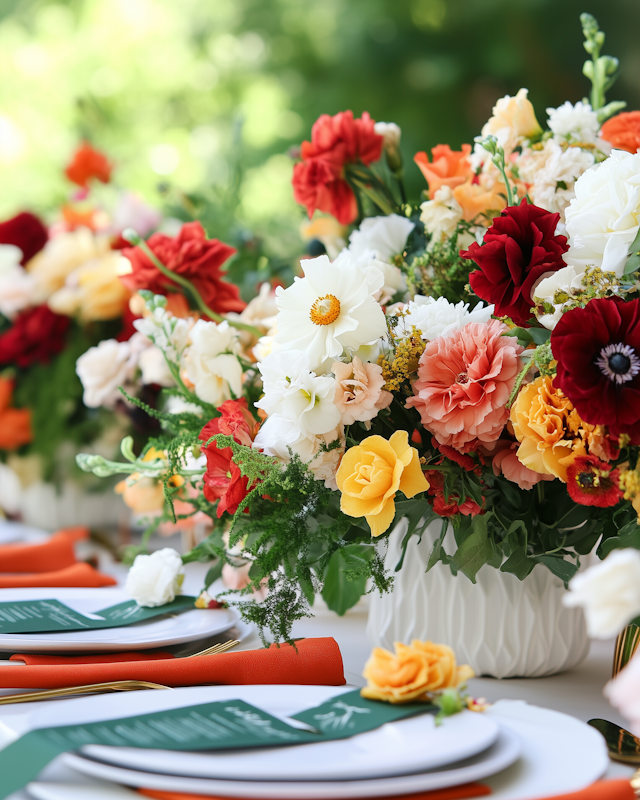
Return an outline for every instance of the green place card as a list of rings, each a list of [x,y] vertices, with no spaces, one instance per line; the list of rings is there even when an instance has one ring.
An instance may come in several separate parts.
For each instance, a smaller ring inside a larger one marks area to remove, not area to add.
[[[132,600],[92,613],[97,619],[88,617],[70,608],[59,601],[54,599],[7,602],[0,603],[0,634],[48,633],[53,632],[91,630],[124,626],[143,621],[165,614],[180,613],[193,608],[196,598],[189,596],[178,596],[173,602],[153,608],[142,607]]]

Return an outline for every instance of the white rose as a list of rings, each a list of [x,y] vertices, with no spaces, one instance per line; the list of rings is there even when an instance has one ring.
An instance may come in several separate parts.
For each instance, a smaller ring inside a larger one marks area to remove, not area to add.
[[[451,187],[444,185],[435,192],[433,199],[422,203],[420,220],[424,223],[426,232],[432,236],[428,249],[432,249],[437,244],[452,236],[455,232],[458,224],[463,216],[463,209],[454,197]]]
[[[627,260],[630,246],[638,232],[640,219],[640,153],[634,154],[614,149],[609,158],[585,172],[574,184],[575,197],[566,211],[566,224],[571,248],[563,259],[581,273],[589,266],[596,266],[621,278]]]
[[[443,297],[435,298],[416,295],[412,301],[403,308],[408,315],[400,319],[394,331],[396,336],[401,337],[409,335],[413,327],[421,331],[423,339],[430,341],[440,336],[451,336],[470,322],[487,323],[495,310],[493,305],[485,306],[481,301],[469,312],[469,305],[461,301],[456,304],[451,303]]]
[[[569,607],[579,606],[584,608],[589,636],[597,638],[607,638],[620,632],[624,626],[640,613],[640,552],[634,549],[614,550],[604,561],[575,576],[569,584],[570,591],[563,598],[564,604]]]
[[[138,362],[141,373],[142,383],[146,385],[155,384],[164,387],[170,387],[175,386],[175,381],[162,351],[153,344],[141,352]]]
[[[182,570],[184,564],[179,554],[173,548],[165,548],[148,555],[138,555],[128,573],[125,586],[126,590],[139,606],[150,607],[156,607],[172,602],[179,593],[184,577]]]
[[[386,216],[370,217],[365,218],[358,229],[351,233],[349,239],[350,243],[348,249],[352,256],[357,259],[364,255],[372,256],[381,261],[390,262],[393,257],[403,252],[409,235],[416,225],[405,217],[395,214]]]
[[[103,406],[112,406],[121,396],[118,387],[126,385],[132,377],[137,361],[137,353],[133,359],[129,342],[118,342],[113,339],[101,341],[96,347],[92,347],[79,357],[76,363],[76,371],[82,383],[84,389],[83,400],[86,406],[92,408]]]
[[[188,378],[195,385],[195,394],[203,400],[216,406],[227,400],[241,395],[243,371],[237,356],[240,350],[239,338],[236,330],[226,321],[219,324],[202,320],[198,320],[191,331],[191,345],[187,351],[185,359]]]
[[[17,246],[0,244],[0,312],[11,321],[21,311],[34,303],[35,287],[34,278],[21,266],[22,252]]]

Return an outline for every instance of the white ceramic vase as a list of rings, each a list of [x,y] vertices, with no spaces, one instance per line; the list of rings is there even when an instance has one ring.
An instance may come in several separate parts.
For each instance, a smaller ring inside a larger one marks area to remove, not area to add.
[[[573,668],[587,656],[589,645],[582,610],[562,606],[563,583],[544,567],[538,564],[524,581],[486,565],[478,572],[476,585],[462,575],[453,576],[448,566],[438,563],[426,574],[425,569],[431,549],[441,530],[440,520],[428,526],[419,544],[416,536],[411,538],[401,570],[395,574],[393,591],[385,595],[370,594],[370,609],[367,633],[374,645],[392,649],[394,641],[408,643],[413,639],[427,640],[448,645],[454,649],[459,663],[470,664],[476,674],[499,678],[547,676]],[[407,520],[402,520],[391,533],[385,563],[392,572],[400,557],[402,540],[407,528]],[[456,547],[445,541],[446,552],[453,552]]]

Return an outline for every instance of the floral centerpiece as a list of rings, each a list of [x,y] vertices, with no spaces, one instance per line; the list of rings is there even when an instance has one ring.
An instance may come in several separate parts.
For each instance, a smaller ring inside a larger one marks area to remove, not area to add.
[[[382,592],[392,587],[378,544],[407,518],[398,569],[410,540],[436,521],[442,524],[424,569],[442,562],[472,581],[485,564],[524,580],[538,564],[567,583],[596,543],[601,557],[620,546],[640,546],[638,521],[640,420],[640,300],[635,296],[640,258],[640,162],[637,112],[616,114],[625,104],[604,102],[617,70],[617,60],[600,54],[604,38],[592,16],[582,15],[591,99],[549,110],[546,130],[540,125],[525,89],[499,100],[475,144],[454,152],[445,144],[414,156],[428,183],[422,203],[405,199],[399,127],[347,112],[318,118],[293,170],[293,194],[309,213],[324,212],[351,229],[347,245],[332,261],[326,254],[301,260],[300,273],[290,286],[266,287],[245,308],[227,305],[234,287],[218,280],[215,264],[202,256],[223,246],[201,238],[187,247],[187,225],[176,239],[123,234],[135,246],[122,252],[132,265],[126,281],[146,305],[135,327],[162,351],[174,380],[164,411],[150,411],[163,428],[136,457],[128,439],[123,442],[124,463],[82,455],[80,466],[99,475],[123,474],[131,486],[144,479],[163,487],[166,520],[204,513],[215,523],[212,535],[182,559],[212,561],[207,587],[229,561],[245,564],[248,584],[242,591],[267,593],[263,602],[241,603],[243,615],[282,640],[290,637],[292,622],[306,615],[318,591],[332,609],[343,614],[371,585]],[[177,315],[166,295],[175,288],[184,295],[190,309]],[[454,549],[444,546],[449,527],[454,531]]]

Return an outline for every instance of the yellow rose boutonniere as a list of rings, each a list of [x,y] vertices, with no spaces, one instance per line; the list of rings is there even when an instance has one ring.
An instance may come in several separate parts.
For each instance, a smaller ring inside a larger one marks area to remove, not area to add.
[[[366,517],[373,536],[378,536],[388,529],[395,516],[395,493],[400,490],[408,499],[428,489],[430,485],[421,469],[417,450],[409,445],[408,432],[400,429],[390,437],[389,441],[378,435],[367,437],[362,443],[347,450],[336,475],[337,483],[341,493],[341,511],[350,517]]]

